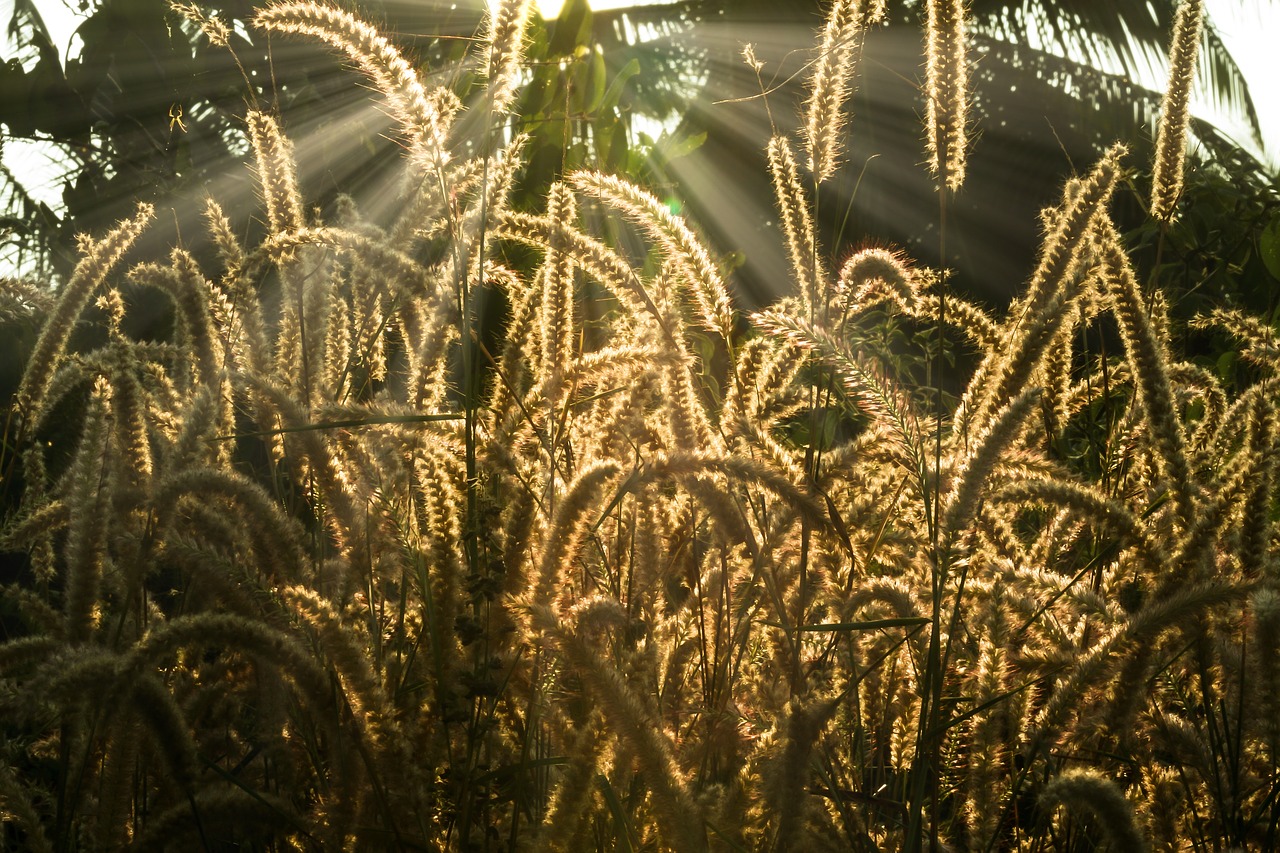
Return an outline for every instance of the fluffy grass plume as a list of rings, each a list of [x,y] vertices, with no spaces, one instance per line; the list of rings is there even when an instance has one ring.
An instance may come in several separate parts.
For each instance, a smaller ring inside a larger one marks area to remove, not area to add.
[[[505,113],[517,95],[525,33],[534,4],[531,0],[502,0],[496,3],[490,3],[486,29],[481,45],[487,56],[481,57],[487,72],[489,108],[496,114]]]
[[[775,137],[770,140],[767,152],[776,197],[793,272],[798,283],[802,304],[811,317],[814,311],[825,312],[828,294],[827,274],[820,268],[819,252],[810,211],[810,204],[798,179],[795,161],[790,145],[784,137]]]
[[[310,200],[306,129],[246,107],[246,151],[259,179],[262,230],[237,234],[218,200],[201,202],[209,240],[123,266],[152,213],[147,207],[99,240],[83,239],[81,263],[57,295],[4,279],[5,317],[44,323],[26,357],[1,456],[9,514],[2,520],[0,816],[5,842],[28,849],[465,850],[1044,850],[1065,845],[1141,849],[1140,823],[1164,849],[1276,848],[1278,684],[1276,356],[1269,322],[1233,305],[1195,322],[1227,332],[1248,364],[1228,381],[1182,354],[1180,322],[1161,296],[1163,269],[1144,280],[1110,210],[1127,187],[1115,144],[1044,213],[1045,241],[1021,296],[1002,312],[941,290],[943,276],[878,243],[818,245],[817,192],[838,166],[841,122],[863,33],[883,3],[835,2],[817,52],[799,139],[774,131],[765,150],[791,267],[786,297],[744,316],[711,246],[635,178],[588,171],[552,176],[544,198],[527,192],[529,138],[502,129],[526,70],[530,2],[497,3],[478,47],[452,51],[456,66],[418,70],[375,28],[335,7],[285,0],[256,15],[266,33],[318,37],[363,71],[398,126],[409,179],[388,216],[375,222],[348,196]],[[937,183],[957,189],[965,152],[963,2],[927,2],[929,108]],[[954,377],[976,362],[955,405],[917,371],[933,353],[962,352]],[[493,119],[450,125],[459,104],[491,101]],[[155,297],[174,320],[138,334]],[[794,150],[809,157],[815,183],[802,181]]]
[[[1158,220],[1167,221],[1173,217],[1178,199],[1182,192],[1186,139],[1190,123],[1190,94],[1194,83],[1204,15],[1203,0],[1182,0],[1177,9],[1169,56],[1169,76],[1162,102],[1153,169],[1151,215]]]
[[[809,158],[808,165],[817,185],[826,181],[838,168],[843,136],[848,117],[845,104],[852,93],[854,76],[866,27],[883,15],[883,4],[858,0],[835,0],[828,13],[808,87],[808,94],[805,104],[805,136]]]
[[[448,161],[447,138],[452,119],[459,107],[458,99],[446,91],[428,93],[415,69],[392,44],[373,27],[345,10],[302,0],[298,2],[274,3],[261,8],[254,18],[254,24],[269,33],[303,34],[318,38],[343,51],[356,66],[371,78],[377,88],[387,100],[390,114],[400,125],[416,158],[421,158],[431,169],[440,170]]]
[[[926,138],[930,171],[950,191],[957,191],[964,181],[968,146],[968,66],[965,34],[966,0],[926,0],[926,60],[925,101]]]
[[[135,217],[120,224],[99,242],[85,235],[80,241],[82,257],[68,281],[61,290],[57,304],[43,326],[33,351],[27,361],[15,398],[19,411],[30,421],[38,417],[50,381],[61,359],[74,325],[112,268],[118,263],[152,218],[154,210],[150,205],[140,204]]]
[[[1095,821],[1098,828],[1108,839],[1114,849],[1142,853],[1148,849],[1146,840],[1138,829],[1132,808],[1115,782],[1085,770],[1067,771],[1051,780],[1041,794],[1041,802],[1051,806],[1061,804],[1070,811],[1078,811],[1087,814]]]

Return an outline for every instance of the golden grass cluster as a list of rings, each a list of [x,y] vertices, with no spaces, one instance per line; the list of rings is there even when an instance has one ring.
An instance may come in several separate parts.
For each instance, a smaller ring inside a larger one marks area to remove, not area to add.
[[[491,150],[450,137],[459,94],[429,90],[391,43],[347,12],[309,2],[280,2],[258,14],[260,28],[329,41],[370,78],[400,127],[411,168],[400,220],[377,227],[346,202],[325,222],[303,204],[287,132],[270,113],[250,111],[247,124],[270,235],[243,247],[214,200],[206,217],[221,263],[204,270],[182,249],[163,262],[119,267],[154,213],[148,208],[82,248],[83,258],[47,315],[10,411],[3,462],[7,482],[21,476],[20,510],[4,521],[3,547],[23,557],[26,581],[2,589],[7,637],[0,645],[0,804],[4,841],[30,850],[205,849],[300,850],[986,850],[1219,848],[1276,844],[1280,702],[1280,571],[1276,524],[1277,350],[1267,326],[1228,310],[1204,319],[1236,334],[1264,378],[1231,399],[1211,374],[1177,358],[1159,300],[1141,289],[1107,206],[1126,165],[1114,146],[1045,213],[1045,245],[1026,292],[1002,318],[943,290],[943,278],[881,248],[857,251],[831,273],[789,139],[771,139],[767,153],[797,284],[794,296],[745,319],[735,309],[718,262],[691,228],[645,190],[620,177],[581,171],[552,186],[541,213],[510,208],[525,140],[493,130]],[[862,343],[873,308],[887,306],[916,321],[953,323],[980,358],[958,409],[940,418]],[[815,186],[834,172],[840,117],[864,28],[880,4],[836,1],[814,68],[805,145]],[[964,152],[963,1],[928,2],[929,136],[940,181],[958,187]],[[512,101],[529,2],[502,2],[476,55],[495,122]],[[165,293],[177,320],[165,341],[126,335],[123,283]],[[584,206],[629,220],[650,250],[636,259],[585,230]],[[475,327],[474,295],[496,289],[511,307],[496,349]],[[1109,315],[1124,349],[1101,359],[1082,348],[1082,329]],[[71,348],[71,331],[94,303],[107,329],[97,349]],[[71,448],[45,440],[66,417],[77,418]],[[506,260],[515,244],[538,250],[529,269]],[[1060,451],[1084,443],[1093,469]]]

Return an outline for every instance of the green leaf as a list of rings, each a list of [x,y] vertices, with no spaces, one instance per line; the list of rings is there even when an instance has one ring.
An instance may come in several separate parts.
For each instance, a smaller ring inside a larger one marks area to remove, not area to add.
[[[557,19],[550,24],[549,52],[554,55],[571,56],[574,52],[574,48],[580,45],[590,45],[592,41],[591,37],[592,13],[589,4],[584,0],[566,0]]]
[[[641,67],[638,59],[633,57],[615,76],[609,85],[608,89],[601,99],[600,106],[607,109],[614,107],[618,104],[627,83],[640,73]]]
[[[607,69],[603,53],[599,50],[593,50],[591,54],[588,77],[590,97],[587,107],[587,113],[593,116],[601,109],[606,94],[607,80]]]
[[[631,821],[621,799],[607,777],[599,773],[596,780],[604,797],[607,806],[614,819],[617,835],[617,843],[615,849],[624,853],[629,853],[635,849],[633,842],[634,831],[631,825]]]
[[[708,133],[704,132],[692,134],[664,134],[655,144],[655,152],[663,162],[670,162],[691,153],[698,148],[706,141]]]
[[[1224,383],[1231,383],[1235,375],[1235,369],[1238,358],[1237,353],[1232,351],[1226,351],[1218,358],[1217,365],[1217,371],[1220,378]]]
[[[1268,271],[1275,279],[1280,280],[1280,215],[1276,215],[1265,228],[1259,238],[1259,254]]]

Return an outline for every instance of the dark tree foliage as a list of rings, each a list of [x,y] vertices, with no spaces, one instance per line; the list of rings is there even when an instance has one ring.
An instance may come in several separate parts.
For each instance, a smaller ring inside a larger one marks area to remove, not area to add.
[[[130,211],[136,198],[179,210],[151,238],[157,246],[198,239],[199,197],[212,193],[230,212],[253,210],[251,186],[236,165],[242,160],[241,117],[249,103],[273,105],[296,140],[304,140],[307,196],[328,204],[340,188],[375,201],[392,195],[385,116],[361,101],[321,47],[299,41],[269,41],[247,28],[252,0],[220,0],[199,7],[232,27],[229,47],[214,45],[163,0],[101,0],[78,31],[84,47],[75,59],[62,60],[31,0],[16,0],[9,32],[20,53],[0,69],[0,120],[9,136],[59,141],[70,153],[62,213],[27,198],[21,176],[5,175],[6,238],[65,274],[74,260],[74,232],[98,232]],[[1061,180],[1116,138],[1150,139],[1160,95],[1102,67],[1131,69],[1164,52],[1176,2],[1073,3],[979,0],[970,4],[972,49],[977,58],[970,166],[974,180],[948,205],[944,259],[938,233],[938,204],[932,181],[922,169],[920,3],[890,4],[890,24],[866,35],[844,170],[818,201],[822,242],[833,253],[871,241],[904,246],[921,262],[953,270],[953,283],[984,300],[1003,301],[1030,269],[1039,235],[1037,211],[1056,197]],[[534,147],[522,189],[531,204],[563,170],[585,165],[632,175],[681,204],[733,264],[745,263],[736,279],[747,304],[771,300],[787,268],[773,238],[773,206],[761,144],[771,124],[789,131],[797,118],[787,109],[770,111],[767,104],[788,104],[807,78],[812,35],[827,5],[819,1],[697,0],[593,14],[582,0],[573,0],[528,45],[534,71],[516,112]],[[481,2],[467,4],[364,3],[361,10],[427,68],[455,68],[481,21]],[[1260,234],[1272,210],[1262,169],[1206,124],[1196,127],[1206,176],[1228,161],[1239,189],[1254,194],[1258,215],[1245,229]],[[1202,84],[1250,120],[1256,119],[1246,86],[1219,37],[1208,27],[1203,47]],[[738,55],[745,41],[755,41],[769,95]],[[1149,156],[1139,145],[1128,164],[1141,172]],[[1028,47],[1033,31],[1048,50]]]
[[[272,41],[246,27],[255,5],[247,0],[227,0],[197,4],[202,12],[227,24],[229,44],[213,45],[197,26],[162,0],[103,0],[94,3],[76,35],[83,47],[73,59],[62,58],[32,0],[17,0],[9,35],[20,51],[0,69],[0,119],[8,136],[59,143],[68,155],[61,213],[32,202],[23,189],[23,176],[6,175],[10,241],[22,241],[32,254],[46,253],[56,273],[66,275],[74,261],[74,233],[100,231],[131,212],[136,201],[148,201],[198,216],[201,197],[213,193],[228,210],[253,210],[252,190],[240,167],[244,158],[243,116],[248,105],[272,106],[295,133],[312,133],[342,123],[326,137],[344,144],[308,148],[309,179],[328,175],[328,186],[313,187],[322,199],[350,172],[351,150],[361,150],[360,169],[389,159],[384,117],[358,98],[362,94],[324,48],[302,40]],[[423,62],[442,68],[448,55],[461,56],[480,19],[479,9],[422,9],[392,22],[391,31],[431,33],[431,38],[404,37]],[[171,221],[149,239],[157,246],[171,245],[176,235],[197,235],[196,222]],[[365,3],[365,13],[378,20],[380,10]]]
[[[977,59],[972,89],[970,172],[973,177],[948,204],[944,260],[936,226],[921,231],[919,224],[939,222],[937,190],[923,167],[921,4],[889,4],[889,24],[866,34],[854,97],[844,169],[818,202],[822,242],[832,252],[871,242],[899,244],[921,262],[953,270],[953,284],[982,299],[1003,303],[1032,267],[1039,238],[1039,210],[1056,199],[1062,180],[1093,161],[1103,148],[1118,139],[1136,140],[1126,164],[1140,173],[1147,168],[1161,93],[1138,84],[1129,73],[1099,68],[1133,69],[1166,53],[1176,2],[1071,3],[978,1],[970,4],[970,50]],[[747,301],[768,303],[777,296],[775,282],[787,280],[787,265],[772,238],[774,215],[762,143],[771,124],[790,131],[798,118],[787,109],[768,110],[764,103],[791,104],[808,77],[809,47],[826,3],[775,3],[764,0],[705,0],[632,13],[637,19],[677,17],[687,23],[669,39],[672,54],[700,57],[708,82],[685,115],[685,133],[707,133],[705,146],[673,167],[673,177],[694,189],[681,195],[718,247],[746,252],[748,263],[738,280]],[[1241,74],[1217,34],[1209,26],[1202,47],[1201,84],[1256,128],[1256,114]],[[1268,196],[1265,169],[1207,123],[1196,123],[1198,170],[1217,172],[1223,162],[1260,200]],[[736,52],[743,41],[754,41],[768,95],[760,98],[760,83]],[[1028,33],[1035,31],[1047,49],[1030,48]],[[1142,174],[1134,188],[1145,194]],[[1248,223],[1256,233],[1266,221]]]

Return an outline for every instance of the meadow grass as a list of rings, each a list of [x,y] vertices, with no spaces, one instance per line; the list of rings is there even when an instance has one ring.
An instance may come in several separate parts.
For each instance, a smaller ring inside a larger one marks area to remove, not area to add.
[[[44,317],[8,415],[0,469],[14,504],[1,538],[22,571],[2,592],[0,802],[5,847],[36,850],[1159,850],[1272,849],[1280,843],[1280,543],[1277,538],[1277,352],[1271,327],[1226,307],[1196,321],[1236,334],[1261,380],[1239,390],[1179,358],[1159,294],[1141,286],[1109,207],[1128,166],[1119,143],[1063,188],[1023,295],[998,316],[948,290],[945,276],[884,248],[819,247],[812,201],[837,168],[861,44],[883,4],[836,0],[818,40],[799,139],[765,139],[794,292],[748,317],[736,308],[722,266],[691,225],[626,177],[580,170],[553,184],[538,209],[514,209],[526,141],[509,130],[531,2],[498,2],[469,60],[481,93],[434,89],[377,29],[338,7],[287,0],[257,13],[260,31],[330,43],[376,91],[406,153],[404,199],[395,222],[367,222],[348,198],[325,218],[305,205],[289,131],[266,109],[245,120],[268,235],[244,246],[214,198],[205,212],[217,260],[204,268],[187,252],[123,266],[153,210],[81,242],[82,260],[49,305],[8,281],[6,299]],[[926,3],[926,139],[942,212],[964,181],[968,92],[962,0]],[[884,309],[964,341],[978,356],[957,405],[944,412],[864,343]],[[1180,10],[1155,164],[1151,215],[1167,223],[1177,212],[1201,5]],[[161,293],[175,305],[172,334],[159,341],[129,336],[125,292]],[[646,247],[639,256],[587,230],[601,213],[624,220]],[[499,293],[508,309],[496,348],[476,326],[479,295]],[[99,346],[77,348],[71,334],[95,304],[105,327]],[[1097,322],[1113,328],[1123,350],[1098,356],[1080,331]],[[485,132],[463,136],[454,119],[478,112]],[[1088,432],[1086,457],[1061,450]]]

